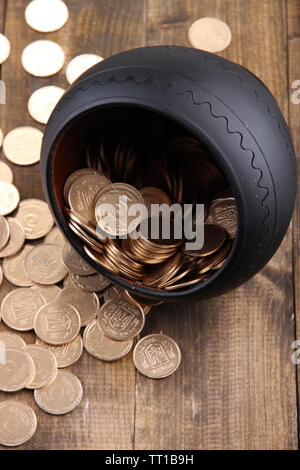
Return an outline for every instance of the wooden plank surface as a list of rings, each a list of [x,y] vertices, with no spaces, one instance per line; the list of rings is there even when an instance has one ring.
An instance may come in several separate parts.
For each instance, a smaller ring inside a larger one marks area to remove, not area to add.
[[[149,316],[147,323],[147,332],[163,332],[169,334],[177,340],[183,352],[182,366],[176,374],[163,381],[151,382],[138,374],[137,381],[136,430],[136,448],[183,449],[285,449],[297,447],[295,370],[290,357],[290,349],[294,336],[292,276],[291,237],[289,232],[275,256],[261,272],[243,286],[231,293],[210,301],[191,303],[187,305],[165,306]],[[188,25],[201,16],[216,16],[226,21],[232,29],[233,37],[231,45],[222,55],[247,67],[265,81],[278,100],[283,112],[287,118],[286,35],[285,2],[274,0],[270,2],[257,0],[227,2],[197,1],[189,0],[162,3],[158,0],[148,0],[146,43],[152,45],[162,43],[186,45]]]
[[[52,417],[38,410],[29,391],[20,392],[17,397],[31,404],[37,413],[39,425],[35,438],[19,449],[208,449],[218,448],[285,449],[297,448],[296,377],[291,358],[291,344],[294,339],[291,232],[289,232],[279,250],[267,266],[249,282],[230,294],[207,301],[157,307],[148,315],[145,333],[161,331],[177,339],[182,351],[182,365],[173,376],[161,381],[152,381],[134,372],[131,355],[114,364],[104,364],[84,354],[83,359],[70,369],[81,379],[84,389],[84,398],[79,408],[65,417]],[[284,0],[233,0],[168,0],[164,2],[153,0],[66,0],[71,12],[69,23],[61,30],[46,36],[56,41],[65,49],[67,61],[81,52],[95,52],[106,57],[116,52],[144,45],[167,44],[187,45],[187,27],[200,16],[217,16],[229,23],[233,34],[232,45],[220,55],[243,64],[264,80],[277,99],[284,114],[288,118],[288,103],[286,6]],[[20,54],[27,43],[45,36],[31,30],[24,22],[25,1],[21,0],[6,0],[7,6],[4,32],[12,42],[12,55],[2,68],[2,77],[7,85],[7,106],[0,105],[0,127],[6,132],[17,126],[27,124],[43,129],[29,117],[26,107],[30,94],[41,85],[52,83],[67,87],[64,71],[55,77],[40,79],[29,76],[21,67]],[[22,169],[12,165],[21,197],[42,197],[38,165]],[[299,13],[296,0],[288,1],[289,34],[298,35]],[[290,75],[300,75],[297,47],[291,38],[289,42],[289,63]],[[0,289],[0,301],[12,286],[5,282]],[[24,334],[26,342],[33,340],[31,334]],[[300,232],[297,226],[294,232],[294,242]],[[294,135],[300,130],[293,124]],[[5,12],[1,1],[0,15]],[[296,289],[296,308],[299,293]],[[299,259],[295,256],[298,271]],[[0,393],[0,400],[7,398]]]

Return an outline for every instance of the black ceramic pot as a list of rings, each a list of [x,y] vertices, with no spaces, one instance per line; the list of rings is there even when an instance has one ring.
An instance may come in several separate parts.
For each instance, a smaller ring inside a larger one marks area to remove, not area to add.
[[[46,127],[42,149],[41,172],[44,191],[56,221],[73,246],[93,267],[116,283],[140,295],[167,300],[181,300],[191,296],[205,298],[224,293],[243,283],[257,272],[272,257],[282,240],[289,224],[294,204],[296,185],[296,171],[293,147],[288,127],[273,96],[263,83],[245,68],[212,54],[190,48],[173,46],[158,46],[137,49],[121,53],[107,59],[93,67],[78,79],[64,95],[55,109]],[[101,126],[121,126],[129,121],[136,127],[136,133],[147,126],[153,135],[161,131],[168,122],[183,128],[196,137],[209,149],[226,176],[237,201],[238,217],[238,231],[232,250],[224,266],[207,281],[178,291],[164,291],[144,287],[109,273],[89,259],[67,225],[63,210],[63,185],[68,175],[75,170],[85,166],[84,150],[89,139],[98,132]]]

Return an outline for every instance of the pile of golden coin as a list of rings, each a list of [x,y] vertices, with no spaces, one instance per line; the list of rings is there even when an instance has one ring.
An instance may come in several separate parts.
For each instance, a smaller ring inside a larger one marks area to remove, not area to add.
[[[169,290],[179,289],[205,281],[217,270],[223,266],[229,254],[237,228],[237,213],[235,200],[222,173],[207,151],[195,138],[188,136],[177,137],[167,143],[161,151],[159,174],[160,178],[155,177],[148,187],[150,165],[140,164],[140,160],[145,161],[145,156],[141,156],[141,145],[136,138],[132,143],[128,138],[121,136],[113,148],[103,138],[87,147],[86,158],[87,168],[78,169],[67,178],[64,188],[65,210],[69,226],[80,241],[89,257],[106,270],[127,279],[148,287]],[[179,216],[175,214],[170,220],[170,232],[168,238],[162,236],[163,213],[153,217],[149,211],[154,204],[169,206],[177,203],[181,209],[186,203],[191,205],[193,226],[198,223],[195,209],[196,204],[204,203],[204,243],[202,248],[193,250],[185,248],[185,239],[182,231],[183,211]],[[132,204],[141,205],[147,209],[147,216],[138,218],[127,215],[127,225],[120,222],[120,198],[126,198],[129,214]],[[115,210],[101,218],[101,206],[110,206]],[[159,227],[158,237],[148,236],[155,222]],[[147,233],[143,229],[144,221],[149,229]],[[132,237],[130,231],[135,230],[138,236]],[[175,237],[176,231],[181,234]]]

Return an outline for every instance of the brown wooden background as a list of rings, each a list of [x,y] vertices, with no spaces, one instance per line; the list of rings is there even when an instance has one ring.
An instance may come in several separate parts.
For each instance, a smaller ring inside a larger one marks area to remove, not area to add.
[[[298,449],[297,400],[300,387],[297,371],[291,360],[291,343],[300,337],[300,245],[300,209],[295,212],[292,226],[277,253],[264,269],[250,281],[230,294],[204,302],[158,307],[147,316],[146,332],[163,332],[175,338],[181,347],[183,359],[180,369],[168,379],[152,381],[135,372],[131,355],[116,363],[103,363],[85,354],[80,362],[71,368],[83,382],[84,398],[79,408],[62,418],[45,414],[35,406],[31,392],[23,391],[17,397],[33,405],[38,417],[38,431],[31,441],[20,448],[27,449]],[[24,21],[25,0],[0,0],[0,28],[11,41],[12,51],[10,58],[1,68],[1,78],[7,84],[7,105],[0,105],[0,127],[6,132],[17,126],[27,124],[39,127],[27,113],[27,102],[31,93],[41,85],[54,84],[67,87],[64,71],[52,78],[40,79],[28,75],[22,68],[20,60],[21,50],[32,41],[46,37],[56,41],[64,48],[67,62],[80,52],[96,52],[105,57],[138,46],[164,44],[187,45],[187,29],[193,21],[202,16],[216,16],[226,21],[232,29],[233,38],[230,47],[221,55],[247,67],[261,78],[272,91],[291,127],[298,155],[300,150],[300,106],[291,103],[292,82],[300,77],[300,0],[65,0],[70,10],[70,20],[62,30],[46,35],[31,30]],[[42,197],[38,166],[22,168],[12,166],[21,197]],[[0,300],[11,287],[5,282],[0,289]],[[31,334],[24,334],[26,341],[31,342]],[[1,400],[7,397],[0,393]]]

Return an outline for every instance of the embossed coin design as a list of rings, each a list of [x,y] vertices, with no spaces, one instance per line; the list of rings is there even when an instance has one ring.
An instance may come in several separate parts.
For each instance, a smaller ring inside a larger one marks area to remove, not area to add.
[[[8,183],[4,181],[0,181],[0,215],[4,216],[9,214],[13,211],[15,210],[19,203],[20,197],[18,189],[12,184]]]
[[[98,294],[81,291],[77,288],[69,287],[61,290],[56,299],[59,303],[66,303],[71,305],[75,307],[79,314],[81,319],[81,326],[86,326],[91,321],[96,318],[100,306],[99,299],[97,295]]]
[[[0,216],[0,249],[4,248],[7,244],[9,239],[10,234],[9,227],[7,220],[2,216]]]
[[[70,61],[67,67],[66,72],[66,76],[67,80],[71,85],[80,76],[91,67],[102,61],[104,59],[100,56],[95,54],[89,54],[85,53],[87,54],[82,54],[77,56]]]
[[[62,262],[61,255],[61,249],[55,245],[43,243],[45,244],[36,245],[27,255],[25,259],[25,268],[31,280],[39,284],[47,285],[56,283],[62,280],[67,273],[67,271]]]
[[[45,304],[45,301],[39,292],[31,289],[23,288],[19,288],[11,291],[3,299],[1,307],[2,319],[8,326],[18,331],[28,331],[33,329],[34,322],[34,318],[39,309]]]
[[[28,104],[28,109],[29,113],[33,119],[42,124],[47,124],[48,121],[56,105],[61,98],[65,91],[65,90],[57,86],[49,85],[40,88],[33,92],[29,99]]]
[[[150,378],[163,378],[172,374],[179,367],[181,360],[181,352],[176,342],[171,338],[162,334],[150,334],[150,335],[143,337],[136,345],[133,352],[133,359],[135,367],[144,375]]]
[[[7,219],[9,226],[10,236],[9,240],[7,244],[4,248],[0,250],[0,257],[7,257],[15,255],[22,247],[24,245],[25,237],[25,233],[23,228],[21,224],[14,218],[10,218]]]
[[[211,17],[204,17],[195,21],[190,27],[188,33],[188,37],[190,42],[193,47],[209,52],[214,53],[222,51],[228,47],[231,41],[231,31],[228,25],[223,21],[217,18]]]
[[[21,59],[24,69],[30,74],[37,77],[47,77],[58,73],[63,67],[65,59],[64,53],[61,47],[53,41],[47,40],[38,40],[25,47],[22,53]]]
[[[51,303],[45,305],[39,309],[34,319],[34,330],[38,337],[45,342],[54,345],[61,345],[72,341],[79,333],[81,325],[81,320],[78,311],[72,305],[56,300]]]
[[[80,404],[83,394],[82,386],[78,378],[71,372],[59,370],[57,374],[56,378],[52,384],[42,389],[36,390],[34,392],[34,397],[37,404],[42,410],[50,414],[57,415],[62,415],[72,411]]]
[[[49,385],[53,382],[56,377],[57,373],[57,364],[56,359],[52,352],[40,345],[35,344],[31,344],[26,347],[26,352],[30,355],[33,360],[35,368],[35,372],[33,380],[25,388],[32,389],[38,389]]]
[[[95,270],[89,265],[83,259],[73,248],[72,246],[66,243],[62,251],[62,256],[63,262],[66,268],[70,271],[74,273],[82,276],[94,274]]]
[[[8,400],[0,402],[0,444],[10,447],[21,445],[28,441],[35,433],[37,426],[37,421],[36,416],[32,408],[25,404],[15,400]]]
[[[24,388],[32,381],[35,373],[35,369],[33,360],[30,356],[26,351],[22,349],[12,348],[8,348],[6,351],[6,360],[5,364],[0,364],[0,390],[7,392],[15,392]]]
[[[0,341],[2,341],[5,343],[6,349],[11,348],[24,349],[26,348],[26,344],[24,340],[18,335],[7,331],[3,331],[1,332],[0,333]]]
[[[145,317],[143,310],[141,307],[131,302],[125,298],[121,298],[117,301],[112,300],[106,303],[101,307],[98,316],[98,321],[101,329],[108,337],[118,341],[124,341],[132,338],[138,335],[144,327]]]
[[[78,334],[76,338],[72,341],[68,343],[61,345],[51,345],[37,338],[35,343],[41,345],[45,348],[49,349],[53,353],[56,358],[58,368],[64,368],[70,366],[79,360],[82,354],[83,350],[83,342],[80,334]]]
[[[230,238],[234,238],[236,234],[238,222],[238,217],[236,203],[234,198],[226,198],[222,199],[219,199],[212,202],[210,209],[210,213],[215,223],[219,225],[224,228],[227,232]]]
[[[69,17],[68,9],[65,3],[61,0],[34,0],[29,3],[25,11],[25,19],[28,25],[33,29],[39,32],[45,33],[50,32],[56,31],[63,27],[67,21]]]
[[[48,206],[46,202],[38,199],[25,199],[20,202],[17,214],[16,214],[15,218],[20,222],[24,229],[26,238],[31,240],[40,238],[48,234],[52,227],[53,227],[54,221]]]
[[[116,341],[112,339],[105,336],[98,323],[96,319],[85,328],[83,339],[84,346],[87,352],[98,359],[105,361],[114,361],[122,358],[131,350],[133,343],[133,338],[126,341]]]
[[[0,161],[0,181],[3,181],[7,183],[12,184],[13,180],[13,173],[9,166],[8,166],[6,162]],[[1,144],[2,146],[2,141]]]
[[[0,34],[0,64],[4,63],[6,61],[10,54],[11,48],[10,43],[7,37],[2,34]]]
[[[39,162],[43,135],[41,131],[33,127],[27,126],[22,126],[12,130],[5,136],[3,144],[3,151],[7,159],[13,163],[22,166],[31,165]]]
[[[25,269],[25,259],[27,255],[33,247],[33,245],[25,245],[22,250],[15,255],[4,259],[2,267],[3,267],[3,271],[6,279],[13,284],[20,287],[29,287],[33,285],[33,281],[29,278]]]

